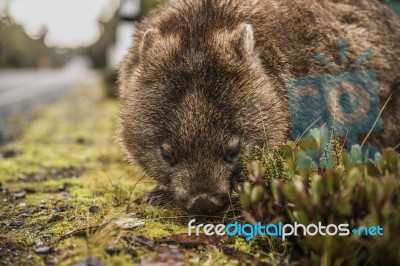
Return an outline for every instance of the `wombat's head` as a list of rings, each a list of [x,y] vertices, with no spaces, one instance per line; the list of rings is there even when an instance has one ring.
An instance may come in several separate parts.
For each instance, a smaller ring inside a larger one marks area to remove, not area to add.
[[[235,28],[219,30],[212,32],[208,29],[193,31],[183,31],[163,32],[158,29],[150,29],[141,34],[130,55],[125,59],[120,75],[120,96],[122,104],[119,134],[123,146],[129,158],[143,168],[149,175],[168,188],[176,202],[190,212],[205,213],[216,212],[229,204],[229,195],[241,165],[240,155],[243,148],[268,143],[274,148],[284,140],[280,125],[283,120],[282,109],[276,95],[271,88],[271,82],[264,72],[257,54],[254,50],[253,30],[248,24],[242,24]]]

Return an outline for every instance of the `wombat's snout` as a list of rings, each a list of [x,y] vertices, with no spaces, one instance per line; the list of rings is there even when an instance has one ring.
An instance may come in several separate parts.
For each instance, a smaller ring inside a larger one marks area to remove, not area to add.
[[[224,209],[228,202],[229,197],[228,194],[221,195],[215,196],[211,196],[207,194],[201,194],[191,199],[186,207],[186,208],[190,213],[199,214],[210,214],[215,213]]]

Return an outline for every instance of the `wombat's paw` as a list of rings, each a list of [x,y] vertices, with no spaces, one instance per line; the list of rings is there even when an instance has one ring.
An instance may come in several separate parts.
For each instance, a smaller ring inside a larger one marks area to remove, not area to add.
[[[164,187],[160,186],[157,186],[156,188],[147,193],[145,197],[144,198],[144,202],[147,204],[157,207],[163,207],[167,205],[171,198],[170,198],[171,193]]]

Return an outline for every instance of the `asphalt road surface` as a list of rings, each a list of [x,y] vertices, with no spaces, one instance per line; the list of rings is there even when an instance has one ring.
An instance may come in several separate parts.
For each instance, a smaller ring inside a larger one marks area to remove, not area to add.
[[[17,130],[20,125],[16,124],[18,120],[22,120],[30,118],[33,111],[37,106],[49,103],[59,98],[78,83],[84,79],[94,74],[90,69],[86,61],[81,58],[76,58],[70,62],[67,66],[61,69],[49,70],[8,70],[0,71],[0,145],[5,142],[12,139]],[[18,116],[18,119],[13,118]]]

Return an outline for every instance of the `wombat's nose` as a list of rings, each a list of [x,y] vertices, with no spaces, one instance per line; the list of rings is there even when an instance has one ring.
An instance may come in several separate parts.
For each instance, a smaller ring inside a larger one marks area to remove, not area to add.
[[[189,212],[193,213],[204,214],[208,214],[215,213],[220,210],[225,206],[228,201],[228,196],[216,197],[211,196],[202,194],[204,195],[202,195],[198,196],[193,199],[193,203],[188,209]]]

